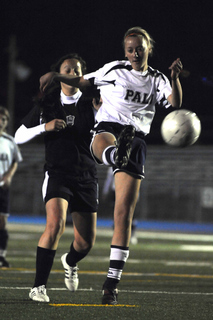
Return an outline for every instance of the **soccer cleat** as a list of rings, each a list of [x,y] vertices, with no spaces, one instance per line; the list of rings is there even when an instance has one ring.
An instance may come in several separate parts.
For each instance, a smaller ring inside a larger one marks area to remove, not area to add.
[[[10,264],[9,263],[4,257],[0,257],[0,268],[10,268]]]
[[[66,256],[67,258],[68,253],[65,253],[61,258],[62,263],[65,271],[65,277],[64,281],[67,288],[69,290],[74,292],[75,291],[78,289],[79,279],[78,280],[78,275],[77,270],[78,272],[78,267],[76,266],[72,267],[68,265],[66,261]]]
[[[102,293],[103,295],[102,300],[102,304],[107,305],[115,305],[117,304],[118,290],[118,289],[111,290],[104,288],[106,289],[103,289]]]
[[[132,142],[135,136],[135,129],[133,126],[129,125],[128,125],[124,127],[124,128],[121,132],[116,142],[115,141],[116,146],[115,159],[115,165],[119,168],[123,168],[127,166],[131,152],[131,148]]]
[[[49,302],[50,300],[46,293],[46,290],[45,285],[40,285],[42,286],[32,288],[30,291],[29,296],[30,299],[34,301],[41,302]]]

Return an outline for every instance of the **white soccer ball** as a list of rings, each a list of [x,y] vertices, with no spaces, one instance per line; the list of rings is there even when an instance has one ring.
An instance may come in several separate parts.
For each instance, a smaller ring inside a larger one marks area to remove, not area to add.
[[[166,116],[163,121],[161,125],[161,134],[164,141],[169,145],[175,147],[184,147],[189,146],[195,143],[198,139],[200,135],[201,131],[201,123],[196,113],[190,111],[185,109],[182,109],[173,111]]]

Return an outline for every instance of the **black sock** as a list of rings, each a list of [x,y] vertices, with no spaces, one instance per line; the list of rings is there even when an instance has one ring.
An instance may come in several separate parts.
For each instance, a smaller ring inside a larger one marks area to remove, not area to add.
[[[57,250],[52,250],[43,248],[38,246],[37,248],[36,265],[36,275],[34,285],[33,287],[37,287],[43,285],[45,285],[46,286],[48,279],[53,263],[56,251]]]
[[[119,282],[121,278],[122,272],[126,261],[127,261],[129,254],[129,247],[125,247],[113,245],[111,245],[110,259],[110,263],[107,278],[104,284],[103,285],[103,289],[105,289],[114,290]]]
[[[103,285],[103,289],[107,289],[112,291],[116,288],[118,283],[119,283],[119,280],[111,278],[108,278],[108,276]]]
[[[67,256],[66,259],[67,264],[72,267],[74,266],[88,254],[86,253],[81,253],[76,251],[73,246],[73,242],[70,247],[70,251]]]

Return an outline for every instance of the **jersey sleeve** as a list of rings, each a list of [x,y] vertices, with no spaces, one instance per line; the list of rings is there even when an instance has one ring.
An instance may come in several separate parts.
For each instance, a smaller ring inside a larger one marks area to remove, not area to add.
[[[85,79],[90,81],[91,85],[95,85],[95,86],[99,87],[103,85],[109,84],[109,80],[107,76],[109,70],[111,70],[117,63],[117,61],[115,61],[104,65],[103,67],[99,69],[94,72],[87,74],[83,76],[84,78]]]
[[[170,83],[168,79],[164,74],[162,77],[160,77],[157,89],[157,105],[160,106],[165,107],[167,108],[171,106],[167,99],[168,97],[172,92],[171,84]]]
[[[20,144],[26,143],[27,142],[31,140],[35,137],[45,132],[45,123],[40,124],[40,119],[41,115],[40,112],[40,108],[36,107],[34,107],[21,122],[22,123],[15,133],[14,140],[15,138],[15,143]]]
[[[40,124],[40,119],[41,113],[40,108],[39,108],[36,106],[22,119],[21,124],[23,124],[25,127],[30,128],[36,126]]]
[[[34,127],[28,128],[24,125],[22,125],[16,130],[14,138],[16,143],[19,144],[23,144],[31,140],[37,136],[45,132],[45,123]]]

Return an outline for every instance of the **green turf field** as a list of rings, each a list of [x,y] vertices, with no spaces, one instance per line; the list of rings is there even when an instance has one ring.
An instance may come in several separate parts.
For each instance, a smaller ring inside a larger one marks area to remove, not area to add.
[[[28,295],[34,279],[35,267],[35,253],[38,240],[44,227],[40,225],[14,224],[9,224],[10,238],[7,257],[12,266],[10,269],[0,269],[0,320],[29,319],[55,319],[59,320],[64,319],[82,320],[97,319],[128,319],[157,320],[213,319],[213,235],[185,234],[138,231],[138,245],[130,245],[130,255],[119,286],[118,306],[101,306],[101,288],[107,272],[110,243],[112,230],[98,228],[97,240],[95,246],[87,257],[79,263],[79,275],[80,281],[79,290],[74,293],[69,292],[64,286],[64,274],[60,259],[61,255],[69,249],[72,237],[72,228],[68,226],[65,233],[61,239],[47,287],[47,291],[50,298],[50,303],[37,303],[29,300]]]

